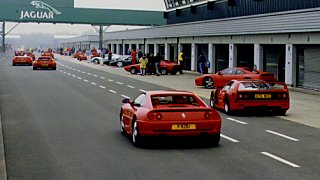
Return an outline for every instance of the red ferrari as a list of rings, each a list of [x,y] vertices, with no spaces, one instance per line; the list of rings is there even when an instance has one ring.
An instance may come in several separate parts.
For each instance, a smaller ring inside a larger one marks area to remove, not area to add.
[[[33,62],[32,58],[28,56],[15,56],[12,60],[12,64],[13,66],[20,65],[27,65],[32,66],[32,62]]]
[[[175,75],[180,69],[181,67],[182,66],[174,62],[167,60],[161,60],[160,65],[160,73],[163,75],[165,75],[169,73],[172,75]],[[124,69],[132,74],[138,74],[136,73],[140,72],[140,64],[135,64],[133,65],[125,66]],[[148,72],[148,67],[147,70]]]
[[[273,83],[268,83],[262,80],[242,80],[240,81],[236,80],[232,80],[225,86],[222,89],[220,88],[212,90],[210,97],[210,106],[213,107],[223,109],[227,113],[237,110],[252,109],[259,109],[270,110],[275,113],[280,115],[284,115],[290,106],[289,99],[289,92],[287,87],[285,83],[279,83],[281,82]]]
[[[79,54],[77,58],[77,60],[82,61],[83,60],[87,60],[87,56],[84,54]]]
[[[43,69],[49,69],[56,70],[56,64],[55,60],[51,57],[47,56],[40,56],[35,62],[34,60],[33,66],[33,70],[36,70],[40,68]]]
[[[45,56],[52,57],[54,60],[54,54],[53,53],[49,51],[46,51],[42,53],[41,56]]]
[[[215,74],[205,74],[196,78],[195,81],[196,86],[203,86],[206,88],[222,87],[226,85],[229,81],[235,79],[235,80],[252,79],[259,79],[264,80],[268,82],[275,82],[276,78],[274,74],[272,73],[255,70],[251,71],[251,70],[247,68],[243,68],[236,67],[232,68],[228,68],[220,71]]]
[[[132,137],[132,141],[135,146],[142,146],[145,137],[166,136],[197,136],[206,137],[212,145],[216,145],[220,142],[221,118],[218,112],[207,105],[197,96],[191,92],[183,91],[146,91],[148,92],[142,93],[131,102],[128,98],[121,101],[124,103],[121,108],[120,115],[120,129],[122,134],[127,134]]]

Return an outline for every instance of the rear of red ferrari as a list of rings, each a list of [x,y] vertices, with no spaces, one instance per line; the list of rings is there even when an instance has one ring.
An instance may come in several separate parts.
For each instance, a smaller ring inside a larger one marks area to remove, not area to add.
[[[14,57],[12,60],[12,65],[14,66],[19,64],[20,65],[30,65],[31,67],[32,63],[32,58],[28,56],[16,56],[18,57]]]
[[[50,60],[44,59],[39,59],[35,61],[34,61],[33,65],[33,69],[43,68],[44,69],[51,69],[55,70],[56,68],[56,64],[55,60],[51,59]]]
[[[149,112],[146,117],[142,120],[138,120],[139,126],[139,132],[141,136],[157,136],[161,135],[172,136],[188,136],[211,135],[220,135],[221,127],[221,118],[219,114],[216,110],[210,108],[202,107],[193,107],[191,108],[157,108]]]

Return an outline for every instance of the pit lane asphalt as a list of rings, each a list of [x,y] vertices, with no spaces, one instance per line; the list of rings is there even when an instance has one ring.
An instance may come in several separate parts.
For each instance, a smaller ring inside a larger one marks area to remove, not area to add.
[[[146,77],[136,76],[132,79],[128,77],[107,72],[120,69],[103,67],[103,71],[64,60],[59,60],[58,71],[34,71],[29,67],[12,67],[9,58],[0,64],[0,108],[2,116],[7,172],[9,179],[158,179],[314,179],[319,176],[318,167],[320,163],[320,159],[318,154],[320,147],[318,140],[320,134],[319,129],[288,121],[272,116],[227,116],[221,112],[223,121],[222,134],[226,136],[221,139],[220,147],[204,148],[196,145],[186,146],[181,143],[173,146],[163,143],[152,148],[141,149],[133,147],[128,138],[121,136],[119,132],[118,114],[123,96],[134,97],[143,90],[168,89],[170,88],[141,81],[141,79],[152,78],[152,82],[160,82],[163,78],[170,83],[170,76],[153,77]],[[268,152],[300,166],[296,168],[271,158],[261,152]],[[300,140],[294,141],[269,132],[277,132]],[[183,86],[184,82],[176,81],[175,87],[179,85]],[[191,80],[192,75],[183,75],[187,77]]]

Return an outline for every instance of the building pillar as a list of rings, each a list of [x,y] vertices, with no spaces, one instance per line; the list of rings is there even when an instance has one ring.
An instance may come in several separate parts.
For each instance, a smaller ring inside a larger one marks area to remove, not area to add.
[[[254,44],[254,69],[261,70],[263,70],[263,46],[262,48],[261,44]]]
[[[296,47],[294,45],[290,44],[286,44],[286,49],[285,72],[285,83],[287,84],[295,87],[296,85],[296,58],[297,60],[296,53]]]
[[[164,59],[169,60],[170,59],[169,56],[170,58],[169,52],[170,54],[169,50],[170,48],[168,43],[165,43],[165,48]]]
[[[117,44],[117,54],[121,55],[122,54],[121,49],[121,48],[120,44]]]
[[[159,52],[159,48],[158,44],[154,44],[154,55],[155,55]]]
[[[196,52],[197,54],[196,49],[196,45],[197,44],[193,43],[191,45],[191,71],[197,71],[197,66],[196,57],[197,55]]]
[[[129,47],[130,51],[132,51],[132,44],[130,42]]]
[[[115,44],[111,44],[111,52],[114,53],[115,52],[114,45]]]
[[[147,44],[145,45],[144,54],[147,54],[149,51],[149,45]]]
[[[210,64],[210,67],[208,69],[208,73],[215,73],[216,66],[215,68],[216,62],[216,46],[210,43],[208,46],[208,60]]]
[[[229,67],[236,67],[237,65],[237,46],[234,44],[229,44]]]

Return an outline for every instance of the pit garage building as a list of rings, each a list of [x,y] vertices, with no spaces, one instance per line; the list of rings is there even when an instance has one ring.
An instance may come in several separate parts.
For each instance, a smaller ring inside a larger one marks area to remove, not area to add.
[[[292,86],[316,89],[320,89],[320,0],[305,1],[299,0],[238,0],[196,1],[186,0],[182,1],[174,0],[165,0],[167,11],[163,13],[168,25],[149,28],[104,33],[105,46],[114,53],[123,54],[129,49],[141,49],[146,53],[153,54],[160,53],[165,59],[175,60],[182,49],[185,54],[185,70],[198,71],[197,58],[202,52],[210,63],[209,73],[214,73],[227,67],[242,66],[247,66],[274,73],[279,81],[283,81]],[[67,42],[61,44],[65,46]]]

